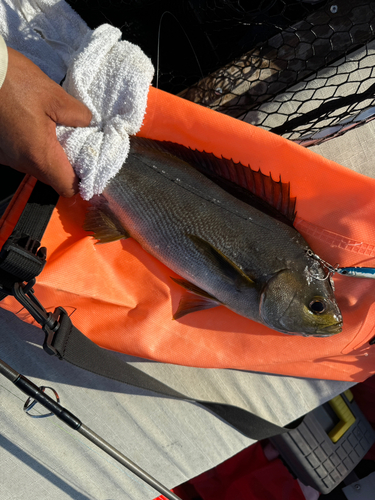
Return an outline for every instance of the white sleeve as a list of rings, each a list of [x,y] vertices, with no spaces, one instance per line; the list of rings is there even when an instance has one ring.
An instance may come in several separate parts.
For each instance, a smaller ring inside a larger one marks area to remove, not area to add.
[[[8,61],[8,53],[6,45],[4,40],[0,34],[0,89],[4,81],[7,71]]]
[[[69,4],[62,0],[0,0],[0,32],[8,46],[20,52],[34,63],[55,82],[59,83],[65,78],[63,87],[68,93],[88,106],[94,117],[89,127],[74,127],[57,126],[57,136],[81,182],[80,191],[83,198],[88,200],[94,195],[102,192],[107,182],[119,171],[126,159],[129,151],[129,135],[134,135],[140,130],[146,110],[149,87],[153,77],[154,69],[151,61],[139,47],[123,40],[121,30],[105,23],[92,31]]]

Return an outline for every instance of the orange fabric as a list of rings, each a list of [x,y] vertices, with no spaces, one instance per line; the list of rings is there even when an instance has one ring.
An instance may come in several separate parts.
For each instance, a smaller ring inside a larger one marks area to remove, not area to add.
[[[306,377],[362,381],[375,371],[375,347],[367,344],[375,334],[375,284],[374,280],[335,276],[336,296],[344,318],[343,332],[330,338],[307,338],[279,333],[239,316],[223,307],[188,315],[176,321],[172,320],[172,312],[176,310],[182,289],[170,279],[171,271],[145,252],[132,239],[97,246],[82,228],[86,204],[78,196],[72,199],[60,199],[42,242],[48,249],[48,264],[38,279],[35,289],[38,298],[49,310],[62,305],[70,313],[76,326],[99,345],[133,355],[170,363],[204,367],[232,368]],[[151,87],[143,128],[139,135],[152,138],[169,140],[249,164],[254,168],[291,183],[291,195],[297,197],[297,228],[305,237],[315,252],[332,264],[339,263],[343,266],[375,266],[375,180],[358,174],[278,136]],[[2,301],[2,306],[13,311],[19,311],[19,306],[12,297]],[[26,320],[31,318],[21,311],[17,314]]]

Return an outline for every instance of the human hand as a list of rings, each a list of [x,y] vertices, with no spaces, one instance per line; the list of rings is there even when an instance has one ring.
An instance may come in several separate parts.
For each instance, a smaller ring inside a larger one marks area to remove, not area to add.
[[[0,90],[0,163],[11,167],[21,172],[32,175],[41,181],[52,186],[61,196],[68,197],[73,196],[78,190],[78,179],[65,153],[56,136],[56,124],[74,127],[83,127],[89,125],[92,115],[87,107],[67,93],[44,73],[31,61],[20,53],[8,47],[8,68],[6,78]]]

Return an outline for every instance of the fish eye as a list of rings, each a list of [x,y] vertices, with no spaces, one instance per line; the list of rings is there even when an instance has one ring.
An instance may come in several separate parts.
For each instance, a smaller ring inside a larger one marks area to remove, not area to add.
[[[315,299],[310,302],[309,307],[310,311],[314,313],[315,314],[321,314],[326,310],[326,306],[325,302],[320,299]]]

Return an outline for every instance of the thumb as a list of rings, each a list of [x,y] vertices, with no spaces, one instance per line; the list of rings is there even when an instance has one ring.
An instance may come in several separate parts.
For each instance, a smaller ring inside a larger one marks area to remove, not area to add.
[[[57,100],[54,101],[54,105],[49,114],[48,115],[55,123],[71,127],[87,127],[90,123],[93,115],[87,106],[69,94],[59,86],[60,94]]]
[[[38,173],[38,178],[43,182],[51,186],[60,195],[64,197],[70,197],[78,192],[78,188],[79,178],[75,173],[68,159],[64,150],[59,142],[56,138],[53,142],[51,141],[49,150],[47,154],[46,167],[41,167]]]

